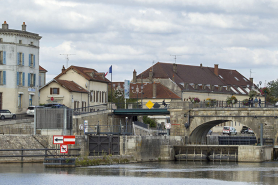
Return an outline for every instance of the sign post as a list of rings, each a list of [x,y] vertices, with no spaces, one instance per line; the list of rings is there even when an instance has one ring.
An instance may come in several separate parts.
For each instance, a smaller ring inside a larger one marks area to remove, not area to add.
[[[84,120],[84,135],[87,131],[88,133],[88,120]]]
[[[167,130],[167,136],[169,136],[170,135],[171,123],[167,123],[166,122],[165,127]]]
[[[68,153],[68,145],[62,144],[64,145],[60,145],[60,153]]]

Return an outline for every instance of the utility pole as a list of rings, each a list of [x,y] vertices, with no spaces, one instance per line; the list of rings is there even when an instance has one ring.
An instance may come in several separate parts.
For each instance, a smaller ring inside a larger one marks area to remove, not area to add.
[[[69,55],[76,55],[74,54],[59,54],[62,55],[66,55],[66,60],[67,60],[66,64],[66,68],[68,68]]]
[[[181,55],[171,55],[170,53],[170,56],[174,56],[175,62],[176,64],[176,56],[183,56]]]

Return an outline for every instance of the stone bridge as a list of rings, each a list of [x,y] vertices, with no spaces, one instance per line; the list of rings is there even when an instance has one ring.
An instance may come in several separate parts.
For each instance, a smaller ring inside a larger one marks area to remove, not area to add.
[[[187,136],[191,144],[200,144],[206,142],[206,136],[209,130],[213,127],[222,123],[230,121],[235,121],[249,127],[253,130],[255,135],[257,139],[261,137],[261,126],[263,126],[263,139],[273,139],[275,145],[277,145],[278,129],[278,108],[272,107],[274,108],[193,108],[188,106],[184,106],[176,104],[175,108],[169,109],[170,113],[171,125],[171,135],[178,136]]]

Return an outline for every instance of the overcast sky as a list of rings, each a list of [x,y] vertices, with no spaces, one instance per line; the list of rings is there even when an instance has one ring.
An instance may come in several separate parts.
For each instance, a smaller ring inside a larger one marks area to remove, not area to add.
[[[61,54],[75,54],[69,56],[68,66],[72,65],[93,68],[99,72],[107,72],[109,67],[113,65],[113,81],[132,80],[132,70],[136,70],[138,74],[150,67],[153,63],[160,62],[174,63],[175,59],[172,55],[176,55],[176,63],[191,65],[200,65],[212,67],[219,63],[219,68],[234,69],[250,79],[250,68],[255,83],[262,81],[264,86],[265,82],[277,79],[278,53],[278,0],[272,0],[172,0],[75,0],[1,0],[0,13],[3,22],[7,21],[10,29],[21,29],[22,22],[26,22],[27,31],[37,33],[42,36],[40,43],[40,65],[48,70],[47,81],[49,81],[61,72],[62,65],[66,65],[66,56]]]

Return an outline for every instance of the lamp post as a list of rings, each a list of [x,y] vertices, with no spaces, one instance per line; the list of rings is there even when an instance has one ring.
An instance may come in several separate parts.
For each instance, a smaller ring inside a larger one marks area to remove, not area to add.
[[[133,91],[134,89],[133,85],[132,88],[132,92],[135,93],[137,93],[137,109],[138,107],[138,93],[143,93],[142,92],[143,88],[143,86],[141,86],[141,92],[139,90],[138,84],[135,90],[135,92]],[[142,100],[141,98],[141,102],[142,104]]]

